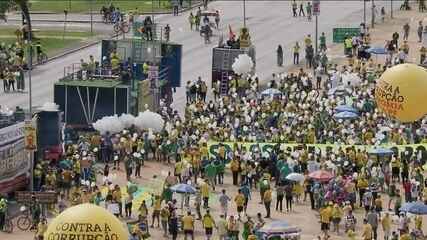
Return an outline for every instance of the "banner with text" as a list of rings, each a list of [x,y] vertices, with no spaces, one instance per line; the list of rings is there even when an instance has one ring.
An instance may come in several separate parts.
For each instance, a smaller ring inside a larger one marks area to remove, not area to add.
[[[27,152],[25,150],[25,126],[23,122],[10,126],[0,129],[0,193],[5,193],[13,191],[23,186],[27,183],[27,173],[29,169],[29,160]]]

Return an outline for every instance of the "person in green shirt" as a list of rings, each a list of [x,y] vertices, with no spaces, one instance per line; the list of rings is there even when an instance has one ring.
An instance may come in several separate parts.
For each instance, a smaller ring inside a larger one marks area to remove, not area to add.
[[[173,192],[171,191],[169,187],[165,187],[162,194],[162,199],[165,200],[166,204],[167,203],[170,201],[172,201]]]
[[[210,162],[205,168],[205,173],[210,185],[211,185],[214,191],[215,191],[215,186],[216,168],[213,162]]]
[[[217,182],[219,184],[223,184],[224,175],[225,169],[225,165],[224,161],[218,160],[216,160],[213,162],[215,167],[216,167],[216,171],[217,181],[214,182]]]
[[[324,32],[322,32],[320,38],[319,36],[320,46],[320,51],[325,51],[327,50],[326,43],[326,37]]]

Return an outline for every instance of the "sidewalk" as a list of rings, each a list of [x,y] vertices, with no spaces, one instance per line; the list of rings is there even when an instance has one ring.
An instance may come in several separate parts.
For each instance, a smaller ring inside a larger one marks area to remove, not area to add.
[[[399,33],[399,46],[403,41],[403,26],[406,22],[410,24],[410,32],[408,42],[410,47],[408,59],[408,62],[419,64],[419,50],[422,44],[418,42],[417,28],[419,21],[423,21],[423,25],[427,26],[427,17],[426,13],[421,13],[413,6],[411,11],[395,11],[394,14],[393,19],[391,19],[389,13],[387,13],[384,23],[381,23],[379,16],[374,28],[373,30],[369,24],[371,39],[372,46],[379,47],[384,47],[386,41],[392,39],[392,34],[395,32]],[[333,44],[328,46],[327,54],[329,59],[329,63],[341,65],[348,65],[348,59],[344,55],[343,43],[339,44]],[[305,63],[304,61],[298,65],[293,65],[288,67],[285,72],[297,72],[301,67],[305,70],[312,71],[312,69],[305,68]],[[373,59],[377,64],[385,64],[385,55],[381,55],[375,56],[374,54]],[[327,38],[332,38],[332,36],[327,36]]]

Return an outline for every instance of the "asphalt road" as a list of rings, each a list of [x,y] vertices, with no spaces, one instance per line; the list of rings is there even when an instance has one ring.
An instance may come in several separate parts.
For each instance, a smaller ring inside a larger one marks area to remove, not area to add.
[[[275,51],[279,43],[284,47],[285,57],[285,65],[291,64],[291,49],[295,41],[301,41],[308,34],[314,35],[314,21],[310,22],[305,18],[296,18],[292,17],[290,1],[246,1],[246,9],[247,25],[250,30],[252,41],[256,47],[256,57],[257,73],[262,81],[268,81],[272,73],[285,69],[276,67],[276,60]],[[212,39],[212,44],[206,46],[197,32],[190,32],[187,18],[188,12],[177,17],[169,15],[156,16],[155,20],[163,24],[169,23],[171,27],[171,40],[178,43],[183,44],[182,85],[175,94],[173,106],[182,112],[185,105],[185,82],[189,80],[194,81],[200,76],[210,84],[211,72],[212,49],[217,43],[217,38]],[[81,58],[86,58],[90,55],[100,59],[100,44],[80,51],[37,67],[32,73],[33,105],[39,106],[48,101],[53,101],[53,83],[64,74],[64,67],[79,62]],[[332,42],[332,27],[358,27],[363,20],[363,1],[322,1],[321,12],[319,18],[319,33],[326,32],[328,42]],[[221,14],[220,30],[213,33],[217,35],[222,32],[227,37],[229,24],[236,33],[243,24],[242,1],[220,1],[210,4],[210,8],[219,10]],[[19,106],[28,107],[28,93],[0,93],[0,105],[12,107]],[[376,1],[378,12],[384,5],[388,14],[390,8],[389,1]],[[367,3],[367,19],[370,23],[370,3]],[[397,1],[393,1],[396,8],[401,4]],[[26,78],[26,87],[28,90],[28,78]]]

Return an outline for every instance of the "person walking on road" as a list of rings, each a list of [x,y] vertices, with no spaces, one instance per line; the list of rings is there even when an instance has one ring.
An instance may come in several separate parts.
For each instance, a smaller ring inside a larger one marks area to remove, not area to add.
[[[226,194],[226,190],[224,189],[223,188],[222,193],[219,198],[219,200],[221,208],[222,214],[226,217],[227,217],[228,207],[229,202],[231,201],[230,197]]]
[[[384,240],[389,240],[391,235],[391,220],[390,216],[388,212],[386,212],[384,217],[382,218],[381,222],[384,234]]]
[[[277,55],[277,64],[280,68],[283,64],[283,50],[281,45],[279,45],[276,51]]]
[[[301,1],[299,8],[299,12],[298,16],[299,16],[303,15],[301,16],[305,17],[304,6],[302,2]]]
[[[194,220],[193,216],[192,216],[190,211],[188,211],[186,216],[183,217],[182,220],[184,235],[184,239],[187,240],[187,236],[190,235],[192,240],[194,240]]]
[[[404,37],[403,35],[403,40],[408,40],[409,37],[410,27],[409,23],[406,23],[403,27]]]
[[[220,18],[219,11],[216,11],[215,19],[216,29],[220,28],[219,27]]]
[[[276,211],[280,211],[281,213],[283,210],[283,206],[282,208],[283,202],[283,201],[285,193],[285,189],[283,185],[282,184],[278,184],[280,185],[276,186]]]
[[[179,12],[179,2],[178,0],[174,0],[172,1],[173,11],[173,16],[178,16]]]
[[[372,206],[369,212],[366,216],[367,222],[371,225],[373,234],[373,239],[377,240],[377,236],[378,220],[378,215],[373,207]]]
[[[300,47],[298,41],[297,41],[294,46],[293,49],[293,61],[294,65],[298,65],[299,63],[299,55]]]
[[[319,47],[320,51],[325,51],[327,50],[326,43],[326,37],[324,32],[322,32],[320,37],[319,38],[320,45]]]
[[[188,19],[190,26],[190,30],[193,31],[193,27],[195,23],[195,17],[191,11],[190,14],[188,18]]]
[[[213,233],[213,228],[216,227],[216,224],[213,218],[210,214],[209,208],[208,210],[207,208],[206,213],[203,217],[203,221],[202,222],[203,226],[205,229],[206,239],[209,240],[210,240]]]
[[[312,68],[313,66],[314,50],[312,46],[313,45],[308,45],[306,48],[305,53],[306,63],[306,67],[308,68]]]
[[[418,38],[418,42],[420,43],[422,42],[423,30],[424,29],[422,21],[419,21],[418,27],[417,30]]]
[[[165,33],[165,41],[168,42],[169,42],[170,39],[170,35],[171,29],[169,24],[167,24],[164,29]]]
[[[264,193],[264,197],[263,198],[264,204],[266,211],[266,217],[264,218],[270,218],[271,216],[271,207],[272,195],[272,191],[271,189],[267,189]]]
[[[296,0],[294,0],[292,4],[292,7],[293,17],[297,17],[297,9],[298,9],[297,5]]]
[[[312,7],[311,2],[308,2],[306,6],[307,17],[309,21],[311,21],[312,15]]]

